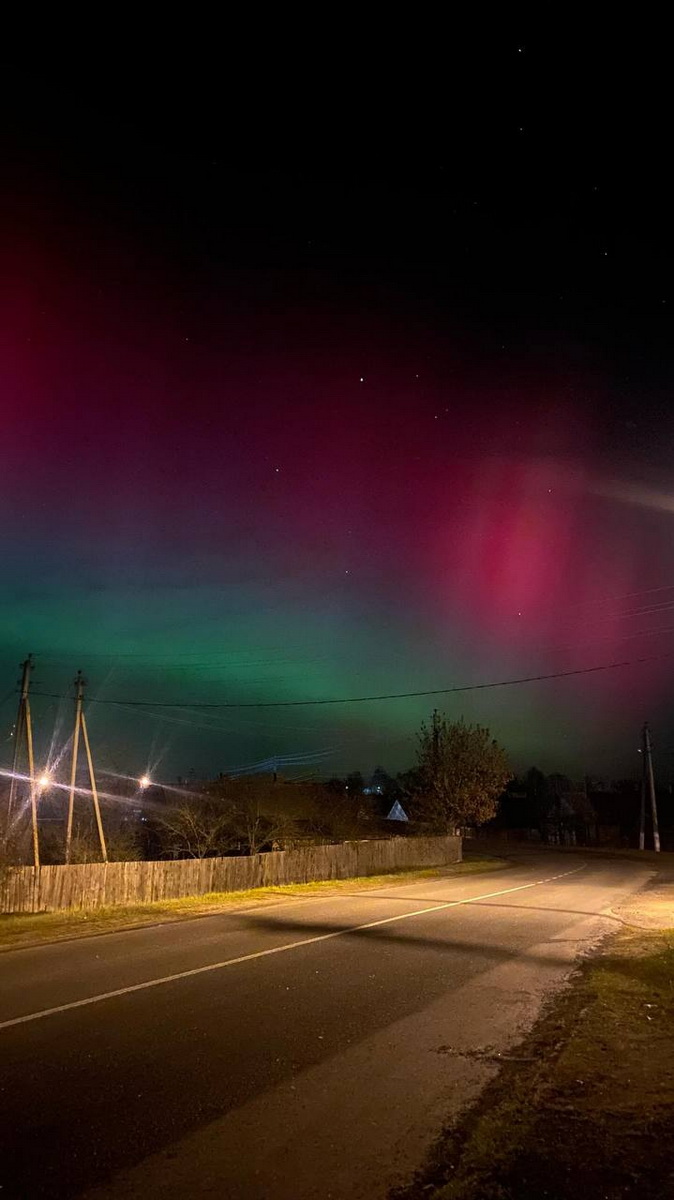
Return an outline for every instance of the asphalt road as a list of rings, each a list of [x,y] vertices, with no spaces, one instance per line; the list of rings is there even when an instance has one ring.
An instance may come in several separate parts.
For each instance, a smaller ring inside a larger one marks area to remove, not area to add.
[[[534,1020],[543,997],[567,977],[576,958],[613,926],[609,910],[646,881],[650,871],[627,861],[584,862],[576,856],[524,855],[513,869],[453,879],[418,881],[408,886],[276,903],[262,908],[0,954],[0,1181],[2,1197],[176,1198],[375,1200],[412,1173],[450,1115],[474,1096],[495,1070],[498,1059]]]

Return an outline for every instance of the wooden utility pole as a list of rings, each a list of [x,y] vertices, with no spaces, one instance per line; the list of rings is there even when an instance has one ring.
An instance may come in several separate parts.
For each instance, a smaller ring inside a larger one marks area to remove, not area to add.
[[[80,718],[89,772],[93,804],[102,858],[103,862],[107,862],[107,851],[94,772],[93,763],[87,729],[85,714],[81,711]]]
[[[642,777],[640,791],[640,817],[639,840],[639,848],[642,852],[645,848],[645,811],[646,789],[646,762],[645,755],[642,754]]]
[[[9,835],[11,817],[17,792],[18,772],[21,743],[25,735],[30,793],[33,855],[34,866],[39,868],[39,836],[37,814],[37,797],[34,765],[33,738],[29,694],[31,673],[33,665],[33,655],[29,654],[26,660],[21,664],[22,672],[20,695],[15,728],[13,754],[7,812],[7,835]]]
[[[645,772],[645,776],[650,797],[652,817],[654,851],[660,852],[660,843],[657,808],[652,760],[652,751],[649,726],[646,722],[643,727],[643,748]]]
[[[16,793],[17,775],[21,741],[25,729],[27,733],[27,724],[26,717],[30,718],[29,698],[30,677],[33,664],[32,654],[29,654],[27,659],[21,664],[22,674],[20,695],[14,734],[14,743],[7,816],[9,821],[14,804]],[[32,730],[31,735],[27,743],[32,751]],[[29,772],[32,778],[33,773],[31,764],[29,763]]]
[[[92,758],[83,706],[83,698],[85,681],[80,669],[74,682],[75,690],[75,720],[73,734],[73,742],[70,787],[66,831],[65,862],[70,863],[76,782],[77,762],[80,730],[83,737],[87,760],[93,804],[102,858],[107,863],[107,853]]]
[[[84,682],[80,669],[75,680],[75,718],[73,734],[71,773],[66,833],[65,856],[65,862],[69,863],[70,859],[76,778],[77,763]]]

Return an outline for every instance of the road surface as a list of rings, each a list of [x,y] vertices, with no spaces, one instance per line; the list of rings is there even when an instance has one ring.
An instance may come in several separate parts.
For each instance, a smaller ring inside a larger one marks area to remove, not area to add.
[[[0,954],[0,1179],[2,1197],[179,1198],[207,1196],[239,1200],[379,1200],[414,1171],[448,1118],[476,1094],[496,1069],[497,1056],[515,1043],[535,1018],[543,997],[567,978],[575,959],[615,924],[609,910],[648,880],[649,870],[625,861],[584,862],[577,857],[542,853],[521,856],[511,870],[277,903],[244,911]]]

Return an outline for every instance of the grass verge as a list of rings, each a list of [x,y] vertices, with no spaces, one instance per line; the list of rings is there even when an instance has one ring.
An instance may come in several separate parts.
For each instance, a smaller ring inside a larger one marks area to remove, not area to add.
[[[622,1200],[626,1197],[655,1200],[674,1195],[674,1163],[671,1150],[671,1132],[674,1113],[674,930],[654,932],[623,932],[611,939],[599,957],[583,964],[570,988],[553,1000],[533,1031],[477,1102],[439,1142],[428,1166],[409,1187],[395,1192],[396,1200],[583,1200]]]
[[[302,898],[402,885],[429,878],[450,878],[480,873],[510,866],[504,860],[485,855],[476,855],[461,863],[447,867],[410,870],[363,877],[278,886],[223,893],[216,893],[130,906],[114,906],[92,910],[18,915],[0,915],[0,950],[9,949],[139,927],[145,925],[178,921],[271,902],[279,898]]]

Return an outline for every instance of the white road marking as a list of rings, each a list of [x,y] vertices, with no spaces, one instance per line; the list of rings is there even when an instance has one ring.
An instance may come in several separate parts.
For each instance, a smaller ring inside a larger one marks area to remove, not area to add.
[[[581,866],[557,875],[525,884],[488,893],[469,898],[445,902],[425,908],[330,932],[218,962],[164,976],[13,1018],[0,1023],[0,1030],[46,1018],[54,1015],[195,976],[321,942],[442,910],[466,905],[543,885],[576,873],[585,868],[585,862]]]

